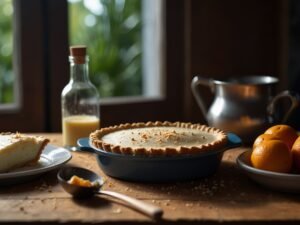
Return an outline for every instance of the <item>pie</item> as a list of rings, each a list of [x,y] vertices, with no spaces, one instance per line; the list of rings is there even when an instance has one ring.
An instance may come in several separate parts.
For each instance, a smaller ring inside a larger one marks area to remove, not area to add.
[[[49,141],[49,140],[40,136],[31,136],[25,135],[18,133],[0,133],[0,172],[4,172],[23,166],[28,164],[35,163],[39,160],[41,153],[44,148]]]
[[[199,124],[195,124],[178,122],[148,122],[146,123],[142,123],[122,124],[118,126],[114,126],[100,129],[90,134],[90,143],[96,148],[109,152],[133,155],[146,155],[150,156],[157,155],[167,155],[192,154],[219,149],[225,146],[227,142],[227,138],[226,133],[218,129]]]

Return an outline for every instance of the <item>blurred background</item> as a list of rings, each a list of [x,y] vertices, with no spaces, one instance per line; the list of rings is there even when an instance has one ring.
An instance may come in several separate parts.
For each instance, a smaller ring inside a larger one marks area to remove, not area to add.
[[[69,77],[68,46],[82,43],[88,46],[90,79],[98,88],[101,98],[101,123],[105,126],[119,123],[155,120],[206,122],[194,100],[190,90],[191,79],[197,74],[218,79],[229,76],[264,75],[277,76],[280,80],[278,91],[288,89],[300,93],[300,44],[300,2],[295,0],[268,0],[264,1],[254,0],[239,1],[231,0],[224,2],[220,0],[101,0],[26,0],[0,0],[0,131],[56,132],[61,130],[60,98],[61,89],[67,84]],[[297,111],[289,121],[295,128],[300,129]],[[203,93],[209,105],[213,97],[209,90],[204,89]]]
[[[123,96],[142,95],[142,0],[119,1],[109,0],[105,1],[91,0],[68,0],[69,41],[70,45],[83,44],[87,44],[89,48],[88,53],[91,59],[90,66],[90,77],[92,81],[97,87],[102,97]],[[0,37],[1,49],[0,59],[1,63],[0,68],[1,82],[0,101],[2,104],[14,102],[14,88],[13,57],[13,21],[14,17],[13,0],[4,0],[0,2],[1,39]]]

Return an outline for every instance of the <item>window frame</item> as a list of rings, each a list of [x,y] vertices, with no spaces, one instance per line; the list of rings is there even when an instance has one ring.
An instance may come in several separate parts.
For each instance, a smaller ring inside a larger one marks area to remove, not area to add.
[[[13,21],[13,39],[14,43],[13,58],[13,68],[15,75],[18,80],[19,98],[14,106],[9,109],[0,110],[0,116],[1,132],[7,131],[14,132],[18,131],[22,132],[24,131],[37,132],[45,129],[44,124],[45,119],[44,114],[44,76],[41,75],[44,73],[43,44],[43,24],[41,18],[43,17],[41,9],[41,2],[36,0],[29,4],[27,2],[20,0],[14,0],[12,3],[14,8]],[[33,30],[27,28],[34,28],[34,36],[33,34]]]
[[[100,102],[101,106],[101,126],[107,126],[121,123],[162,120],[168,120],[172,121],[181,120],[183,113],[181,105],[183,100],[183,86],[181,85],[184,81],[184,72],[183,27],[183,21],[184,17],[183,12],[184,2],[179,0],[167,0],[165,3],[165,53],[165,64],[164,68],[165,80],[165,95],[161,98],[120,98],[104,99]],[[68,17],[67,1],[55,0],[47,0],[48,22],[48,38],[48,54],[50,58],[48,66],[48,76],[52,78],[49,81],[48,90],[50,93],[49,126],[48,131],[61,131],[60,99],[60,93],[63,87],[67,82],[66,77],[69,78],[69,63],[65,63],[68,57],[68,44],[67,24]],[[60,32],[60,39],[57,38],[56,32]],[[173,36],[167,34],[178,34]]]
[[[15,32],[14,69],[20,80],[20,89],[21,103],[20,108],[12,111],[0,111],[0,123],[3,131],[13,131],[17,130],[23,132],[56,132],[61,131],[61,92],[69,79],[68,44],[68,5],[67,0],[14,0],[14,28]],[[184,34],[183,29],[183,23],[184,17],[183,13],[184,1],[178,0],[166,0],[164,17],[165,41],[163,74],[165,74],[164,96],[156,98],[144,97],[101,99],[101,126],[107,126],[122,123],[143,121],[168,120],[172,121],[181,120],[183,112],[181,106],[183,99],[184,56],[183,43]]]

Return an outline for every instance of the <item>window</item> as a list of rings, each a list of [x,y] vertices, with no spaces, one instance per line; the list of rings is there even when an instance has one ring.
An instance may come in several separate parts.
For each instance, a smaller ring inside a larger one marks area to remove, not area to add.
[[[142,67],[141,72],[143,77],[142,88],[142,97],[103,99],[102,98],[101,115],[104,126],[114,124],[129,122],[156,120],[179,120],[183,112],[181,105],[183,100],[184,76],[184,63],[183,42],[184,34],[183,29],[184,13],[182,9],[184,8],[184,2],[178,1],[142,0],[141,5],[142,16],[139,16],[143,22],[142,39]]]
[[[20,77],[20,108],[14,112],[3,113],[0,109],[0,117],[1,131],[26,131],[30,132],[47,131],[61,131],[60,95],[69,78],[68,48],[72,40],[68,32],[69,26],[68,4],[68,0],[47,0],[43,1],[35,0],[13,0],[14,10],[14,36],[15,42],[14,57],[14,73]],[[136,81],[139,85],[137,89],[121,93],[107,91],[107,96],[127,96],[120,98],[110,98],[101,101],[101,120],[104,126],[121,123],[154,120],[180,120],[182,115],[183,85],[184,81],[183,58],[183,2],[178,0],[163,1],[166,7],[156,8],[162,2],[158,0],[152,1],[140,1],[140,15],[138,16],[148,28],[144,30],[140,30],[141,40],[137,42],[139,47],[134,47],[132,51],[137,53],[139,66],[131,71],[138,71],[139,77]],[[153,38],[157,36],[157,32],[161,34],[158,38],[157,44],[153,44]],[[143,12],[151,9],[154,16],[148,16]],[[129,19],[127,26],[133,26],[134,19]],[[152,33],[153,37],[144,38],[148,34]],[[143,49],[140,54],[138,48]],[[126,82],[127,77],[122,77]]]
[[[163,63],[162,50],[162,1],[158,0],[110,0],[106,1],[100,0],[68,0],[69,14],[69,41],[71,45],[82,44],[88,45],[88,50],[90,58],[90,73],[91,79],[98,89],[101,97],[131,96],[158,97],[162,95],[162,82],[163,72],[161,68]]]
[[[0,32],[1,36],[0,41],[0,75],[0,108],[2,111],[12,110],[16,110],[20,106],[19,89],[19,80],[16,73],[14,73],[13,68],[13,23],[13,9],[12,0],[4,0],[0,2]]]
[[[45,107],[44,77],[45,65],[43,59],[44,57],[43,52],[43,30],[41,4],[37,1],[32,4],[28,4],[21,0],[7,1],[9,0],[1,1],[2,7],[1,7],[3,19],[0,22],[1,25],[0,30],[7,33],[1,35],[1,39],[5,41],[0,45],[6,55],[0,59],[1,61],[0,65],[2,72],[0,81],[2,86],[5,84],[7,88],[1,90],[1,95],[7,96],[1,100],[0,109],[0,124],[1,132],[10,131],[10,132],[21,131],[28,131],[33,132],[45,130],[45,116],[44,105]]]

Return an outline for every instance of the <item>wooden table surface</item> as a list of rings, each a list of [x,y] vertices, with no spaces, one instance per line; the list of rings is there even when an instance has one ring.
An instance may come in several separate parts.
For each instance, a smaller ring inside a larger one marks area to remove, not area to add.
[[[180,224],[213,224],[217,223],[234,224],[244,223],[263,224],[274,222],[274,224],[300,224],[300,196],[296,194],[285,194],[272,191],[262,188],[251,181],[236,167],[235,160],[238,155],[247,148],[240,148],[228,151],[224,154],[222,163],[217,173],[212,177],[200,180],[179,183],[157,184],[148,184],[128,182],[107,177],[100,169],[93,154],[74,152],[72,160],[67,164],[84,167],[92,170],[105,177],[106,182],[103,189],[117,191],[163,207],[164,212],[163,219],[158,223],[163,224],[175,223]],[[69,194],[65,193],[56,178],[57,170],[45,174],[35,180],[22,184],[0,188],[0,223],[14,223],[19,222],[33,224],[50,224],[60,222],[71,224],[79,224],[83,223],[90,224],[98,223],[103,224],[118,224],[122,222],[126,224],[139,224],[152,223],[153,221],[145,216],[115,201],[109,201],[109,198],[99,197],[83,200],[73,200]],[[61,146],[61,134],[43,134],[51,140],[51,144]]]

